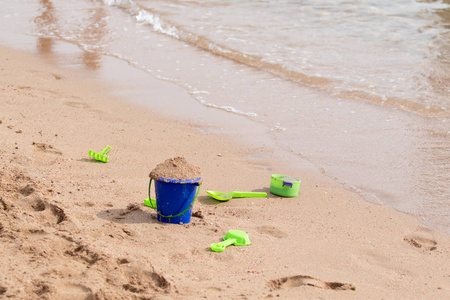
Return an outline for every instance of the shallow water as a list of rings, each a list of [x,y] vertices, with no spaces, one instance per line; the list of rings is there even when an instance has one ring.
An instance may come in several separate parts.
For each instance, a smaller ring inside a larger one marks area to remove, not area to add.
[[[250,136],[246,141],[269,147],[302,169],[311,165],[324,174],[361,193],[369,201],[385,204],[418,217],[426,224],[450,232],[450,132],[448,107],[450,85],[449,50],[450,22],[449,1],[304,1],[143,1],[111,0],[97,1],[31,0],[25,1],[13,0],[0,4],[0,43],[38,53],[64,67],[90,70],[92,76],[121,84],[116,93],[163,113],[190,121],[210,124],[207,130]],[[156,78],[189,93],[192,101],[180,103],[176,94],[151,102],[145,95],[151,91],[150,80]]]
[[[198,46],[208,51],[324,91],[338,97],[349,97],[365,100],[369,98],[376,103],[398,107],[424,114],[444,114],[448,106],[448,93],[450,88],[448,66],[449,52],[448,13],[449,5],[441,2],[398,1],[339,1],[333,0],[311,1],[228,1],[221,0],[209,1],[154,1],[138,0],[134,1],[104,1],[119,7],[128,7],[120,3],[136,3],[134,15],[138,21],[151,24],[156,30]]]

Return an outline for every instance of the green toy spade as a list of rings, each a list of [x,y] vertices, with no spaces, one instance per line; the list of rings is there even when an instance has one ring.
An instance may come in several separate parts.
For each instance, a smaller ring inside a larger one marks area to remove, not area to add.
[[[247,233],[243,231],[239,230],[229,230],[225,236],[222,238],[225,240],[219,243],[215,243],[211,244],[211,250],[215,251],[216,252],[223,252],[227,246],[231,245],[242,246],[250,245],[252,243],[251,242]]]
[[[209,190],[205,191],[213,198],[220,201],[227,201],[233,198],[252,198],[257,197],[255,198],[262,197],[267,197],[267,193],[263,192],[248,192],[234,191],[227,194],[222,192],[214,191],[207,191]]]

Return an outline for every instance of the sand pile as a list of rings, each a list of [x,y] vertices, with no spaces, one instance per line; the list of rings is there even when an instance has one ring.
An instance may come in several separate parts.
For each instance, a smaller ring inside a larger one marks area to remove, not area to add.
[[[157,180],[161,178],[175,179],[182,180],[192,179],[196,179],[201,177],[200,168],[187,162],[184,157],[176,157],[168,159],[162,163],[158,164],[149,174],[150,178]]]

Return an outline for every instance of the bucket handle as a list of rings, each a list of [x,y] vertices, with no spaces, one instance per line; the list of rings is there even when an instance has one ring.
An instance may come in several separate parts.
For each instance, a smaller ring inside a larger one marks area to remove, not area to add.
[[[289,181],[283,181],[283,183],[282,187],[287,186],[289,186],[291,189],[293,187],[293,183]]]
[[[201,184],[199,183],[193,183],[198,186],[196,194],[194,198],[189,207],[182,212],[176,215],[170,216],[166,216],[161,214],[157,209],[157,203],[156,199],[151,199],[151,195],[150,194],[151,188],[152,178],[150,178],[148,192],[149,198],[150,203],[154,203],[156,205],[149,206],[152,207],[155,211],[156,213],[162,217],[167,218],[172,218],[180,216],[187,212],[193,205],[199,193]]]

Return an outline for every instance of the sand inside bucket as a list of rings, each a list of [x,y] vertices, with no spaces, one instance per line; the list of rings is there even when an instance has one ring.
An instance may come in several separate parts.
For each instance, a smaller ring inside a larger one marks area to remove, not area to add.
[[[162,163],[158,164],[151,172],[149,175],[151,178],[157,180],[161,178],[175,179],[180,180],[196,179],[201,177],[200,168],[187,162],[184,157],[176,157],[168,159]]]

